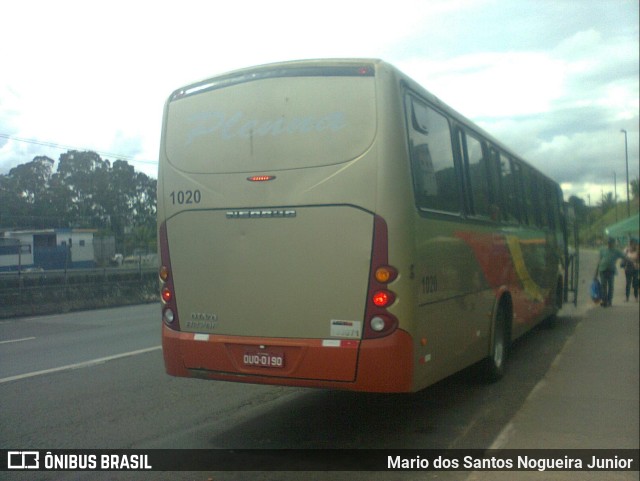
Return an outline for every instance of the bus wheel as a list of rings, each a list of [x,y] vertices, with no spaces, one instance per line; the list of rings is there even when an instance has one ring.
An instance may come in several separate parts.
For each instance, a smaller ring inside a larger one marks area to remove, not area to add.
[[[500,302],[496,316],[492,339],[490,354],[485,360],[484,365],[484,377],[487,382],[495,382],[502,378],[504,375],[509,343],[509,337],[508,322],[510,318],[508,310],[508,306],[509,302]]]

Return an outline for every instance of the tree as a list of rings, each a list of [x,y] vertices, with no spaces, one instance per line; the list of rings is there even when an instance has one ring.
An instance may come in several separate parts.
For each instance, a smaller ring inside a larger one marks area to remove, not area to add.
[[[51,177],[54,161],[48,157],[44,156],[38,156],[28,163],[19,165],[10,170],[9,175],[13,180],[13,184],[16,191],[24,200],[28,205],[37,205],[43,194]]]
[[[89,227],[113,232],[118,248],[124,249],[125,229],[131,231],[137,227],[144,227],[136,237],[146,236],[143,245],[150,245],[154,242],[156,218],[156,180],[136,171],[124,160],[115,160],[112,166],[109,160],[103,160],[96,152],[71,150],[61,155],[56,172],[52,173],[54,161],[46,156],[35,157],[31,162],[12,168],[8,175],[0,175],[0,226],[16,228],[75,227]]]
[[[110,174],[110,179],[106,197],[103,201],[107,218],[105,223],[105,227],[110,227],[115,236],[117,248],[121,250],[125,239],[125,229],[133,224],[133,205],[136,192],[136,186],[135,169],[125,161],[121,160],[115,160],[112,166]]]
[[[65,197],[71,200],[72,216],[77,224],[87,227],[100,227],[107,220],[102,203],[107,193],[108,183],[108,173],[110,166],[108,161],[104,161],[97,153],[90,151],[79,152],[74,150],[61,155],[59,161],[57,172],[58,178],[62,186],[68,190]]]
[[[0,185],[1,195],[0,212],[7,225],[26,227],[49,227],[56,220],[48,218],[48,207],[46,193],[49,182],[52,175],[53,160],[45,156],[38,156],[28,163],[19,165],[11,169],[8,175],[1,177]]]
[[[616,202],[614,198],[613,193],[609,192],[605,195],[603,195],[600,205],[602,210],[602,215],[606,214],[610,209],[614,208]]]
[[[137,173],[135,180],[136,192],[133,212],[135,225],[152,227],[155,232],[157,205],[156,207],[157,187],[157,181],[142,173]]]
[[[157,248],[156,235],[156,231],[155,226],[144,225],[140,225],[133,228],[127,237],[125,243],[125,252],[128,254],[133,254],[137,252],[147,254],[155,252]]]
[[[15,227],[16,214],[19,207],[19,199],[12,184],[12,179],[7,175],[0,175],[0,227]]]

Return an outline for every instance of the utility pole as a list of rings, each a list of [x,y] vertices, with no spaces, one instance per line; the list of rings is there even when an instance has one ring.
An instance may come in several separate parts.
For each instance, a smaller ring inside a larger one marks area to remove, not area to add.
[[[614,202],[615,214],[615,218],[616,222],[618,222],[617,205],[617,184],[616,173],[614,170]]]
[[[626,182],[627,204],[627,217],[630,217],[630,206],[629,185],[629,181],[628,158],[628,151],[627,136],[627,132],[625,129],[621,129],[621,132],[624,133],[625,143],[625,153],[626,175]]]

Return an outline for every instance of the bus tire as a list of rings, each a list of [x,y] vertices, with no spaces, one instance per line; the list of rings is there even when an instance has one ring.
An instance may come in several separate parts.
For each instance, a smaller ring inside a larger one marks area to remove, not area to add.
[[[495,317],[495,321],[492,334],[490,351],[489,355],[484,362],[484,377],[487,382],[495,382],[499,380],[504,376],[510,339],[510,330],[509,328],[511,316],[510,308],[511,302],[507,299],[503,299],[500,303]]]

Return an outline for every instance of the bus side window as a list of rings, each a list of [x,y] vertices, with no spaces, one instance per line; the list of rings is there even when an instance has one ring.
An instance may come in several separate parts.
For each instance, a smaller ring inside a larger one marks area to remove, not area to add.
[[[541,227],[542,226],[541,213],[541,204],[538,198],[538,174],[529,167],[527,166],[522,166],[521,170],[522,174],[522,179],[524,190],[524,197],[523,197],[529,225]]]
[[[514,193],[513,203],[516,209],[516,215],[521,224],[528,224],[528,221],[526,208],[525,195],[523,182],[522,165],[513,159],[510,159],[511,168],[512,186]]]
[[[495,148],[491,147],[489,150],[489,155],[487,164],[487,168],[489,183],[489,190],[491,197],[490,209],[491,215],[491,219],[495,221],[501,221],[506,219],[506,213],[501,200],[503,195],[500,183],[500,158],[499,153]]]
[[[468,173],[469,189],[471,193],[472,211],[475,215],[485,217],[492,218],[496,218],[496,213],[492,211],[490,190],[487,165],[488,161],[483,149],[482,143],[474,137],[463,132],[461,135],[462,144],[465,160],[465,165]]]
[[[554,187],[553,183],[546,179],[543,180],[544,188],[544,194],[547,201],[547,215],[548,225],[553,231],[559,229],[560,220],[559,219],[560,215],[559,210],[558,198],[557,193]]]
[[[513,223],[518,222],[520,219],[517,197],[517,192],[515,178],[511,166],[510,158],[501,153],[500,158],[501,190],[503,195],[502,200],[503,209],[506,215],[506,220]]]
[[[416,203],[419,208],[455,213],[460,213],[460,195],[457,170],[454,161],[449,123],[445,117],[413,97],[407,96],[408,129],[413,180]]]
[[[545,180],[541,174],[536,173],[537,183],[536,181],[537,203],[538,217],[539,225],[544,228],[550,228],[549,213],[551,209],[550,199],[546,196],[545,191]]]

